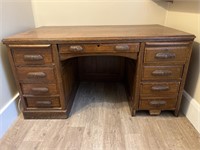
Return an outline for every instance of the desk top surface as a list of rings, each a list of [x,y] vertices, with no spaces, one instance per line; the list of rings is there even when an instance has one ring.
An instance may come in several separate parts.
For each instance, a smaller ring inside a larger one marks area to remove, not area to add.
[[[17,43],[15,42],[22,43],[38,42],[43,43],[60,43],[64,42],[85,41],[93,41],[120,40],[151,40],[178,39],[180,38],[191,39],[191,40],[195,38],[195,36],[191,34],[170,28],[164,26],[158,25],[117,25],[113,26],[49,26],[41,27],[30,30],[29,31],[17,34],[4,39],[3,42],[6,43]]]

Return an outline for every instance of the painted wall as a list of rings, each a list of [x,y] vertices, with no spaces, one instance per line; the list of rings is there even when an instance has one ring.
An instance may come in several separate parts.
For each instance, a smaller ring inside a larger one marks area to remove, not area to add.
[[[198,0],[175,0],[175,2],[174,3],[169,5],[168,11],[167,13],[165,25],[171,27],[191,33],[195,35],[196,35],[193,51],[190,63],[189,70],[186,82],[185,89],[189,94],[190,96],[200,103],[200,1]]]
[[[54,25],[58,26],[67,25],[121,25],[123,24],[127,25],[132,24],[164,24],[166,13],[167,3],[162,1],[158,2],[154,2],[151,0],[72,0],[61,0],[57,1],[53,0],[32,0],[34,16],[35,18],[35,22],[36,26],[41,26]]]
[[[18,92],[16,88],[16,87],[8,59],[7,54],[6,47],[0,42],[0,134],[0,138],[10,125],[16,117],[17,113],[17,109],[16,102],[12,103],[12,102],[15,98]],[[0,0],[0,41],[4,38],[5,37],[34,27],[34,20],[32,11],[31,0]]]

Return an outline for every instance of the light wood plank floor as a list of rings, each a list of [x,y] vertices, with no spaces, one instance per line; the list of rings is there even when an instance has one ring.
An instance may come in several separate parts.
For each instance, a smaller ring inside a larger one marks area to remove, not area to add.
[[[165,112],[160,115],[155,117],[149,116],[149,114],[145,112],[139,112],[136,117],[131,117],[124,88],[121,83],[82,83],[77,93],[70,117],[70,118],[62,120],[24,120],[22,116],[21,116],[2,139],[0,145],[0,150],[30,150],[34,149],[43,150],[65,150],[63,149],[72,150],[200,150],[200,136],[187,119],[183,115],[179,117],[175,117],[169,112]]]

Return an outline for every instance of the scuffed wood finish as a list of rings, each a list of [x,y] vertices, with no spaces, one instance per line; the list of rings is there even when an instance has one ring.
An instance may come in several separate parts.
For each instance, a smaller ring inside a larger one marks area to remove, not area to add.
[[[180,103],[181,99],[186,76],[189,62],[188,61],[190,58],[192,49],[191,44],[192,46],[192,42],[186,41],[181,42],[173,42],[175,43],[169,42],[147,42],[145,50],[143,68],[141,87],[140,96],[140,102],[139,109],[149,110],[151,115],[159,115],[162,110],[174,110],[176,116],[178,116],[178,112],[180,107]],[[166,84],[161,86],[157,86],[163,82]],[[157,85],[152,85],[152,81],[156,82]],[[155,91],[157,91],[154,96]]]
[[[65,100],[65,107],[67,111],[67,116],[69,115],[74,98],[79,84],[78,71],[78,63],[77,58],[73,58],[66,61],[61,62],[61,77],[63,88],[63,92]]]
[[[45,119],[39,120],[24,120],[21,115],[1,140],[0,143],[0,148],[3,150],[30,150],[34,149],[43,150],[72,150],[117,150],[115,149],[124,150],[169,150],[167,149],[176,150],[198,150],[200,146],[200,135],[194,128],[184,115],[177,118],[172,115],[172,113],[168,112],[161,113],[161,115],[156,117],[152,117],[143,112],[138,113],[136,117],[131,117],[125,90],[122,84],[118,83],[85,83],[80,84],[72,109],[70,116],[70,118],[63,120],[59,119],[55,120],[49,120]]]
[[[13,58],[16,66],[29,65],[51,65],[53,62],[52,57],[51,48],[43,48],[36,47],[38,48],[33,48],[28,45],[27,44],[27,48],[20,48],[20,44],[18,48],[16,48],[16,47],[12,49],[13,51]]]
[[[139,43],[126,43],[108,44],[102,44],[98,43],[100,44],[88,44],[70,45],[59,45],[59,52],[62,53],[93,53],[91,52],[100,53],[115,53],[119,52],[124,53],[129,52],[127,53],[134,52],[139,52]]]
[[[25,118],[66,118],[69,113],[80,82],[85,81],[116,81],[125,82],[127,95],[131,110],[133,117],[138,110],[150,110],[150,114],[158,114],[163,110],[174,110],[177,117],[179,111],[181,99],[192,49],[192,43],[195,37],[194,35],[159,25],[136,25],[134,26],[104,26],[42,27],[6,38],[2,41],[8,46],[9,58],[22,101],[24,109],[24,114]],[[50,100],[46,100],[46,98],[56,98],[56,101]]]
[[[182,72],[183,68],[182,66],[160,66],[160,64],[157,65],[159,66],[144,66],[143,71],[143,75],[142,73],[143,80],[166,80],[173,79],[180,80],[182,76]]]
[[[24,83],[53,83],[57,82],[53,79],[55,79],[55,72],[53,67],[17,67],[16,70],[17,70],[17,74],[19,81],[19,82]]]
[[[38,98],[32,97],[28,97],[24,99],[26,100],[25,101],[27,104],[28,109],[35,108],[47,108],[60,107],[60,101],[58,97],[36,97]]]
[[[177,30],[159,25],[120,25],[122,26],[117,25],[115,26],[67,26],[41,27],[22,33],[9,37],[3,40],[3,42],[8,44],[31,43],[72,43],[81,42],[81,41],[85,43],[91,42],[92,43],[96,43],[96,41],[124,41],[128,42],[134,40],[138,41],[142,40],[149,41],[154,41],[159,40],[166,41],[166,39],[174,41],[175,40],[192,40],[195,36],[187,33]]]
[[[56,84],[22,84],[21,87],[22,85],[22,90],[24,95],[54,95],[58,94],[58,92]]]
[[[144,96],[155,96],[159,94],[160,97],[160,95],[163,96],[167,96],[171,94],[177,95],[179,91],[180,82],[142,82],[141,85],[140,89],[140,93],[141,97]]]
[[[188,47],[181,46],[179,47],[160,47],[146,48],[145,51],[145,57],[144,62],[147,63],[149,62],[150,63],[162,62],[163,64],[164,62],[166,63],[170,61],[171,62],[178,62],[184,64],[186,61],[187,56],[188,52]]]

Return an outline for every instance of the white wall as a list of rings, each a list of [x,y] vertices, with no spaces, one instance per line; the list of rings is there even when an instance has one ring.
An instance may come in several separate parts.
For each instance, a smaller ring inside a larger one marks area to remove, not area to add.
[[[167,13],[165,25],[171,27],[196,35],[193,51],[191,59],[187,78],[186,83],[185,89],[190,95],[193,98],[200,103],[200,0],[195,0],[191,1],[187,0],[175,0],[174,4],[169,5],[168,11]]]
[[[162,1],[158,2],[154,2],[151,0],[61,0],[57,1],[53,0],[32,0],[34,16],[35,18],[35,22],[36,26],[41,26],[54,25],[58,26],[67,25],[122,25],[137,24],[164,24],[166,13],[167,3]]]
[[[6,48],[0,41],[0,134],[0,138],[10,125],[16,117],[17,116],[17,112],[16,105],[14,101],[16,97],[18,92],[16,88],[10,65],[8,61],[7,52]],[[31,0],[0,0],[0,40],[1,42],[2,38],[34,27],[34,20],[32,12]]]
[[[181,107],[183,112],[189,120],[197,130],[200,134],[200,0],[175,0],[175,2],[169,6],[167,14],[166,21],[165,25],[194,34],[196,37],[194,45],[191,59],[187,78],[186,80],[185,91],[183,95],[182,107]]]

